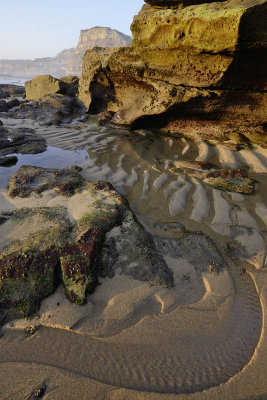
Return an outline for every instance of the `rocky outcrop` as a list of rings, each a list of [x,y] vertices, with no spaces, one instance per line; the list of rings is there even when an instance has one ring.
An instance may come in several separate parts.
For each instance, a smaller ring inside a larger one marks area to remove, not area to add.
[[[45,74],[49,74],[58,78],[64,75],[76,75],[80,76],[81,72],[82,59],[86,50],[96,46],[107,47],[113,47],[128,46],[131,42],[131,37],[128,36],[116,30],[106,27],[94,27],[89,29],[81,31],[79,40],[77,46],[72,48],[61,51],[56,57],[38,58],[34,60],[0,60],[0,74],[9,74],[13,76],[33,78],[38,75]]]
[[[72,303],[83,304],[86,300],[86,295],[95,289],[99,277],[117,274],[129,276],[154,285],[173,286],[173,275],[163,259],[157,252],[150,236],[137,221],[124,198],[108,182],[87,182],[80,175],[81,168],[71,167],[60,170],[26,166],[22,166],[13,176],[9,184],[9,196],[13,198],[17,196],[28,197],[32,194],[42,195],[45,190],[53,191],[54,205],[29,208],[20,208],[0,215],[0,324],[12,318],[27,316],[38,310],[40,301],[53,292],[59,283],[63,283],[66,295]],[[113,239],[119,245],[110,247],[110,243]]]
[[[127,48],[120,48],[115,51],[94,49],[86,52],[83,62],[83,70],[80,82],[80,98],[92,113],[107,111],[113,113],[113,122],[125,125],[157,127],[173,133],[196,134],[219,138],[230,132],[247,135],[253,142],[262,142],[264,136],[266,100],[266,49],[267,45],[266,32],[267,5],[261,1],[233,1],[190,5],[173,1],[148,1],[157,7],[146,5],[134,19],[131,27],[133,36],[132,45]]]

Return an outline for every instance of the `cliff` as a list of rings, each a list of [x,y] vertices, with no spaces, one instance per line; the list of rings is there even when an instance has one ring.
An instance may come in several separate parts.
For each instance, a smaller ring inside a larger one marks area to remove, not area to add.
[[[69,49],[64,50],[55,57],[43,58],[38,58],[34,60],[0,60],[0,74],[8,74],[21,77],[31,78],[41,74],[48,74],[56,77],[60,77],[64,75],[81,75],[81,69],[82,59],[86,50],[91,49],[96,46],[101,47],[113,47],[128,46],[131,42],[131,38],[128,36],[116,30],[104,27],[94,27],[80,32],[79,42],[77,46]]]
[[[146,4],[134,19],[131,27],[133,38],[132,46],[111,51],[107,49],[94,49],[86,52],[83,61],[83,70],[80,82],[80,98],[88,108],[89,112],[98,113],[109,110],[113,122],[124,125],[157,127],[173,133],[196,134],[209,137],[225,137],[226,133],[232,132],[249,136],[255,141],[262,141],[264,137],[266,101],[267,41],[266,33],[267,15],[267,4],[259,0],[231,1],[191,5],[191,1],[178,1],[148,0]]]

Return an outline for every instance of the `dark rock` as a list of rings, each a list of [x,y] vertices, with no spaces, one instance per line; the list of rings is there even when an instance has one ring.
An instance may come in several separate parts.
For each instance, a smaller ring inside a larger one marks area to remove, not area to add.
[[[7,102],[6,105],[8,109],[8,110],[14,107],[20,106],[20,101],[16,98],[14,99],[13,99]]]
[[[16,133],[23,134],[23,133],[28,134],[35,134],[35,129],[22,127],[18,127],[20,128],[15,128],[14,132]]]
[[[69,96],[75,97],[78,93],[79,81],[79,77],[70,75],[71,76],[61,77],[59,80],[65,84],[65,88],[63,90],[62,94],[65,94]]]
[[[46,145],[45,139],[36,136],[31,134],[19,133],[15,130],[13,131],[9,130],[9,131],[5,130],[5,131],[0,132],[0,155],[2,156],[14,153],[29,154],[35,154],[40,153],[46,150],[47,146]]]
[[[15,165],[18,161],[18,158],[15,156],[0,156],[0,166],[3,167],[7,167]]]
[[[8,111],[7,105],[5,101],[4,100],[0,100],[0,112],[4,112]]]
[[[15,85],[11,84],[0,84],[0,98],[2,98],[2,99],[16,96],[17,97],[23,97],[25,94],[25,90],[24,86]]]
[[[40,98],[39,103],[38,103],[40,107],[44,107],[52,110],[51,111],[51,112],[55,112],[55,110],[62,111],[60,112],[64,112],[67,114],[73,112],[77,106],[77,104],[74,98],[65,95],[59,94],[55,94],[53,95],[49,95],[43,96],[41,100]]]
[[[47,389],[47,385],[46,382],[43,382],[42,384],[35,388],[32,392],[30,396],[27,400],[33,400],[41,398],[45,395]]]

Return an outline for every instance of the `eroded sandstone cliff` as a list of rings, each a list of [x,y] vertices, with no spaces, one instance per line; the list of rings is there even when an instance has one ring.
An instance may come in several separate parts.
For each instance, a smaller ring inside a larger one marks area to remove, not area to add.
[[[80,98],[92,114],[109,110],[113,122],[121,124],[162,128],[170,132],[193,134],[217,138],[240,134],[244,135],[254,142],[264,142],[265,112],[267,104],[266,91],[267,4],[260,0],[231,1],[191,5],[190,1],[182,2],[174,1],[146,0],[153,5],[146,4],[134,19],[131,27],[133,38],[132,44],[129,48],[107,49],[95,49],[87,51],[83,60],[83,70],[80,82]]]

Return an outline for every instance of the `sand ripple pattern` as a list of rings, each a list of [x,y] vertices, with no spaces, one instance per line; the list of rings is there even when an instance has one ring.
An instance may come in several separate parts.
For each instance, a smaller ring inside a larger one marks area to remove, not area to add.
[[[206,389],[225,382],[244,368],[250,361],[259,342],[262,326],[262,308],[253,282],[249,275],[241,276],[234,267],[230,267],[235,286],[235,295],[226,299],[222,306],[214,310],[214,320],[206,320],[205,311],[205,299],[190,305],[178,306],[169,312],[163,313],[156,306],[153,315],[144,316],[133,325],[109,337],[98,338],[76,331],[47,328],[42,328],[35,336],[23,341],[23,350],[20,349],[21,361],[57,366],[94,379],[117,386],[154,392],[187,393]],[[249,166],[257,173],[267,172],[266,160],[261,148],[251,155],[245,151],[235,152],[222,146],[211,146],[202,141],[196,144],[190,140],[178,139],[170,142],[166,139],[153,136],[146,132],[133,133],[126,131],[89,125],[77,130],[69,128],[39,128],[36,124],[35,129],[46,138],[49,145],[68,150],[88,150],[89,159],[83,163],[83,173],[86,178],[107,180],[113,183],[117,189],[124,193],[137,214],[151,217],[153,221],[161,219],[172,222],[186,218],[197,224],[203,224],[220,235],[224,235],[223,231],[230,224],[235,224],[234,213],[241,204],[248,217],[264,227],[264,199],[258,196],[256,210],[245,202],[242,196],[231,197],[230,193],[224,193],[213,190],[197,180],[182,176],[175,177],[167,171],[170,160],[179,159],[196,159],[214,162],[217,166],[230,167]],[[1,355],[1,362],[9,362],[16,361],[16,346],[22,346],[11,339],[5,346],[5,354]],[[200,318],[204,330],[188,335],[187,324],[194,328],[194,318]],[[130,339],[132,330],[143,339],[139,343],[133,344]],[[38,350],[48,343],[52,343],[45,353],[39,354]],[[177,320],[184,329],[183,335],[175,324]],[[154,334],[154,342],[149,341],[150,336]],[[163,340],[166,344],[166,349],[162,345]]]

